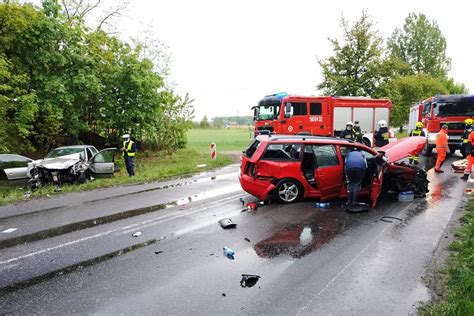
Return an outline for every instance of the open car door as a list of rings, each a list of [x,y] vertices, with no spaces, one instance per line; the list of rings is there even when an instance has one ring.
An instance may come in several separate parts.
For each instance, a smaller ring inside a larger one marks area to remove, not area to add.
[[[370,199],[372,208],[375,208],[377,201],[378,198],[381,192],[383,180],[383,166],[378,164],[376,173],[373,178],[372,183],[372,187],[370,195]]]
[[[114,159],[116,148],[107,148],[94,155],[90,161],[89,169],[94,176],[99,177],[103,177],[112,176],[114,173]]]
[[[323,201],[339,197],[343,184],[343,167],[337,155],[335,147],[332,145],[312,145],[314,155],[316,160],[316,168],[314,172],[318,188],[321,195],[321,201]]]

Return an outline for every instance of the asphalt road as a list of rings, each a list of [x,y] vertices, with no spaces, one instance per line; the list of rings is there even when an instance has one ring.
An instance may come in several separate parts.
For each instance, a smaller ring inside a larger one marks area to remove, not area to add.
[[[0,221],[2,230],[14,224],[19,237],[35,232],[51,231],[56,226],[63,226],[72,221],[93,220],[93,213],[103,217],[119,212],[157,205],[164,206],[147,212],[84,227],[76,227],[69,232],[0,250],[0,311],[4,314],[196,314],[331,314],[336,315],[359,314],[395,315],[415,313],[419,303],[429,300],[430,296],[422,278],[448,224],[462,200],[466,184],[450,172],[439,174],[429,171],[430,192],[427,198],[408,203],[399,203],[394,196],[383,196],[376,209],[367,213],[349,214],[341,208],[341,201],[332,202],[330,209],[317,209],[310,200],[290,205],[273,204],[261,206],[255,211],[246,211],[240,200],[253,201],[239,188],[236,165],[214,172],[201,174],[189,179],[99,191],[91,195],[75,194],[58,199],[24,203],[0,210],[7,217]],[[216,221],[228,217],[238,225],[235,229],[223,230]],[[242,274],[259,275],[258,282],[241,283]],[[221,250],[226,245],[236,252],[234,260],[226,258]],[[140,237],[131,236],[140,231]]]

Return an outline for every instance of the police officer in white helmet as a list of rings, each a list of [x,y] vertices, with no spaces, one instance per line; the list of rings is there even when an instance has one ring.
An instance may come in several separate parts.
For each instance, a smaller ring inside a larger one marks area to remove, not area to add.
[[[136,152],[136,144],[130,139],[130,135],[125,133],[122,137],[123,140],[122,153],[128,174],[131,177],[135,175],[134,168],[134,159]]]

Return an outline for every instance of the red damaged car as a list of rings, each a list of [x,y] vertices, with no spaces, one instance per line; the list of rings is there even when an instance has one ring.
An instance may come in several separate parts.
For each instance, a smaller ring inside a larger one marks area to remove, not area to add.
[[[297,135],[259,135],[242,154],[239,178],[242,188],[247,192],[261,200],[276,199],[282,203],[292,203],[304,198],[318,198],[323,201],[336,198],[343,198],[347,197],[346,183],[344,173],[345,155],[349,147],[357,147],[366,157],[368,166],[359,196],[369,198],[373,208],[381,191],[413,191],[416,197],[424,197],[428,191],[428,182],[425,170],[399,161],[413,154],[418,154],[425,145],[426,141],[425,137],[409,137],[391,143],[381,148],[377,151],[362,144],[335,138]]]

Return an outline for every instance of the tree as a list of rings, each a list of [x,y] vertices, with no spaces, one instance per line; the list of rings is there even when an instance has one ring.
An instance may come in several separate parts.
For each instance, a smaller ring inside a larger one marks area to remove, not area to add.
[[[341,25],[343,29],[344,35],[342,44],[338,39],[332,38],[328,38],[333,48],[333,56],[323,60],[317,60],[322,69],[323,81],[316,87],[322,89],[325,94],[332,95],[357,96],[371,96],[383,81],[388,67],[383,67],[383,40],[373,28],[373,23],[370,19],[366,11],[363,11],[361,18],[352,25],[343,17],[341,19]]]
[[[379,93],[391,99],[393,106],[391,114],[391,124],[394,126],[402,126],[408,122],[409,116],[409,110],[412,105],[422,100],[437,94],[445,94],[449,92],[441,81],[441,80],[425,74],[418,74],[420,75],[399,76],[386,83],[380,88]]]
[[[210,126],[209,121],[208,123],[208,119],[206,115],[204,115],[200,123],[200,127],[203,128],[209,128]]]
[[[466,94],[469,92],[465,85],[461,83],[456,83],[453,78],[448,78],[446,77],[442,79],[442,81],[447,90],[449,94]]]
[[[424,14],[410,13],[406,19],[402,29],[396,28],[388,41],[388,47],[391,55],[401,60],[410,66],[412,74],[428,74],[439,78],[446,77],[447,73],[451,66],[451,62],[450,58],[446,56],[446,40],[442,34],[436,21],[429,21]]]

